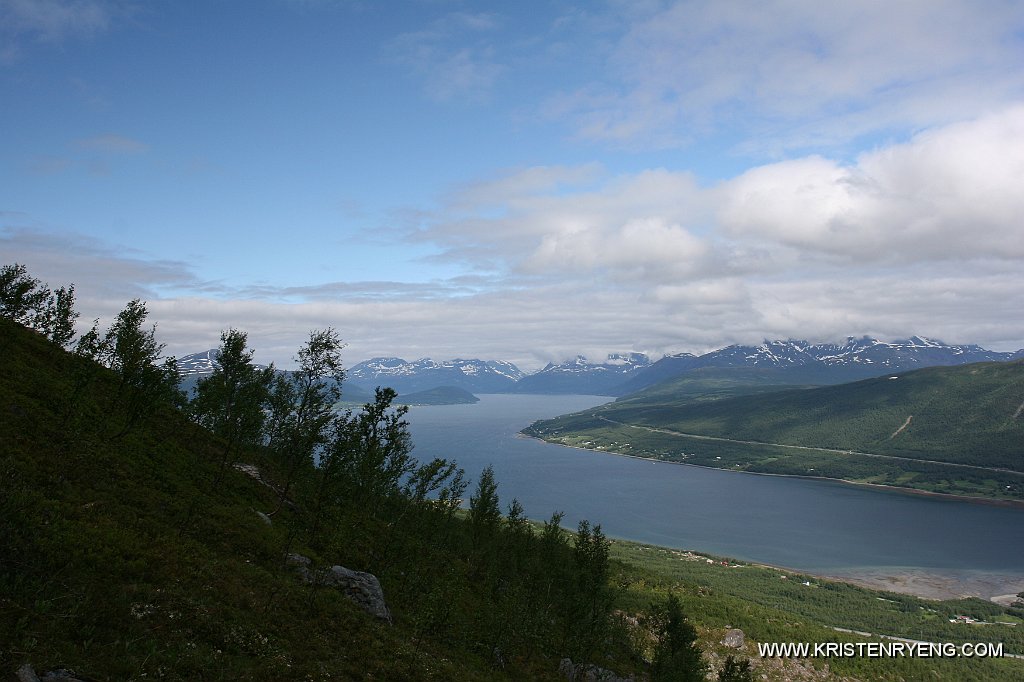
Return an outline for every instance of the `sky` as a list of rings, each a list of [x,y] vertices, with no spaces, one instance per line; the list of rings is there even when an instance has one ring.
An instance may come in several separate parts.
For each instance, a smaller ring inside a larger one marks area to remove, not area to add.
[[[610,352],[704,352],[727,345],[782,338],[831,341],[867,334],[887,341],[917,335],[1002,350],[1024,348],[1024,5],[1016,0],[849,1],[766,0],[762,2],[629,0],[488,2],[449,0],[0,0],[0,264],[20,263],[52,287],[75,284],[82,325],[108,324],[130,299],[144,299],[167,353],[179,356],[217,346],[222,329],[246,330],[257,361],[288,367],[311,329],[335,328],[345,342],[347,365],[376,356],[505,359],[530,370],[580,354],[599,360]]]

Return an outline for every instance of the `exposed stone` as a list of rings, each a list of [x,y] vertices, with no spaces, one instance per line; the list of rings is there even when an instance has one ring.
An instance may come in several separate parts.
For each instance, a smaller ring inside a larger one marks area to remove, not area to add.
[[[289,565],[294,566],[304,581],[335,588],[369,614],[390,624],[392,620],[378,578],[372,574],[353,570],[337,565],[325,570],[315,572],[310,570],[312,563],[309,558],[299,554],[288,554],[285,561]]]
[[[267,514],[257,510],[255,512],[262,521],[267,525],[272,525],[272,520]]]
[[[384,598],[379,581],[373,574],[356,571],[337,565],[326,571],[322,572],[319,577],[325,585],[334,587],[367,612],[379,619],[391,623],[392,619]]]
[[[31,664],[25,663],[17,671],[16,675],[17,675],[18,682],[41,682],[36,674],[34,669]]]
[[[739,649],[743,648],[745,644],[745,636],[742,630],[733,628],[727,631],[721,642],[724,645],[732,648]]]

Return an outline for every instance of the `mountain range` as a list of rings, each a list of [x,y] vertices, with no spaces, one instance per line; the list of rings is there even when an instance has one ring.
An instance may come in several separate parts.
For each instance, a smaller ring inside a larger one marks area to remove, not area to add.
[[[529,375],[510,362],[474,359],[433,360],[425,357],[414,361],[391,357],[378,357],[356,364],[346,371],[346,385],[348,393],[361,396],[379,386],[391,386],[401,395],[447,386],[475,393],[588,394],[626,396],[647,389],[668,390],[683,380],[740,382],[746,385],[830,385],[879,376],[887,373],[936,366],[948,366],[989,361],[1008,361],[1024,357],[1024,350],[997,353],[975,345],[952,345],[919,336],[887,342],[866,336],[848,338],[844,343],[812,343],[801,340],[768,340],[757,346],[733,345],[698,356],[690,353],[668,355],[653,363],[642,353],[609,354],[603,362],[593,362],[582,356],[560,363],[552,363]],[[214,370],[216,349],[179,357],[178,364],[183,377],[199,377]]]
[[[625,396],[656,385],[665,388],[665,382],[683,377],[701,376],[730,377],[745,375],[744,382],[786,385],[830,385],[880,376],[887,373],[936,366],[950,366],[989,361],[1002,362],[1024,358],[1024,349],[1013,352],[990,351],[977,345],[952,345],[919,336],[887,343],[868,336],[850,337],[843,343],[811,343],[801,340],[767,340],[759,346],[733,345],[699,356],[687,353],[666,356],[616,387],[611,395]]]

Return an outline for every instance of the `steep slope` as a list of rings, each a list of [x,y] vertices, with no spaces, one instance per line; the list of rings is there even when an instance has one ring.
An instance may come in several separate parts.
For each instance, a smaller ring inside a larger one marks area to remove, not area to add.
[[[6,679],[26,663],[38,670],[72,669],[81,679],[264,680],[303,679],[556,679],[559,654],[516,641],[516,658],[496,668],[491,649],[475,644],[492,630],[482,616],[500,612],[489,586],[469,568],[464,552],[464,523],[432,503],[362,494],[360,505],[336,506],[315,544],[309,524],[316,511],[316,469],[302,468],[292,485],[288,504],[280,505],[276,489],[284,474],[267,452],[248,453],[248,473],[230,468],[222,479],[217,473],[223,444],[167,404],[122,437],[106,423],[119,390],[116,376],[92,363],[67,353],[30,331],[0,318],[0,622],[0,678]],[[394,625],[367,614],[337,589],[309,586],[284,558],[295,551],[313,559],[314,566],[342,565],[379,576]],[[556,562],[573,561],[567,542],[552,555]]]

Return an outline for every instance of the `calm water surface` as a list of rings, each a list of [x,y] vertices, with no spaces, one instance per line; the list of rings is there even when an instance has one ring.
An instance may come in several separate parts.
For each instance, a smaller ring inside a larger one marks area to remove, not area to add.
[[[413,408],[408,418],[419,460],[440,456],[456,459],[474,481],[484,466],[493,465],[503,506],[516,496],[532,519],[547,519],[554,511],[565,511],[565,525],[574,527],[581,518],[600,524],[607,535],[667,546],[691,549],[812,572],[839,572],[869,568],[920,568],[938,572],[987,571],[1024,576],[1024,510],[922,497],[828,482],[755,475],[664,463],[567,448],[517,436],[518,431],[533,421],[591,407],[609,400],[599,396],[482,395],[480,404]]]

